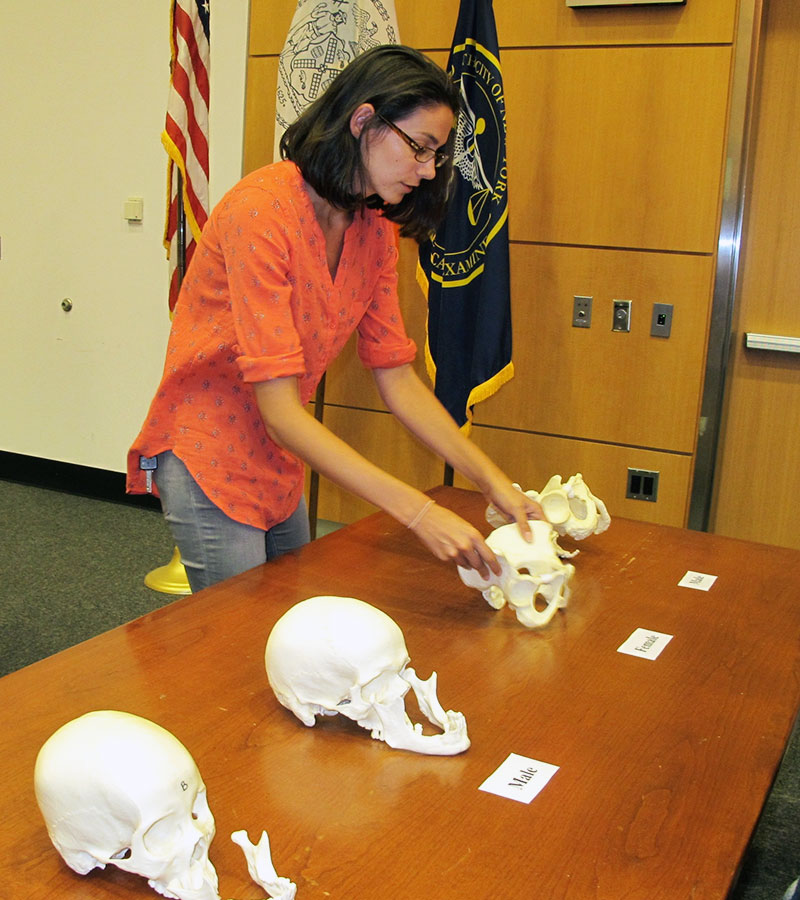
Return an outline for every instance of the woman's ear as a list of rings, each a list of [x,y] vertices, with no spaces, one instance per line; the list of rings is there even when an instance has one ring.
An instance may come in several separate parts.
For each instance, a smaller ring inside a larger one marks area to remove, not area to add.
[[[375,114],[375,109],[373,105],[369,103],[361,103],[352,114],[350,120],[350,129],[352,134],[355,138],[359,139],[366,124]]]

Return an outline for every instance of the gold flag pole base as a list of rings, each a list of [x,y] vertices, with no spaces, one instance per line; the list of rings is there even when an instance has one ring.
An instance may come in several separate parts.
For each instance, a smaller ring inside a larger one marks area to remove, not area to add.
[[[170,594],[192,594],[188,581],[185,570],[180,558],[180,552],[175,546],[170,562],[149,572],[144,578],[144,582],[147,587],[158,592]]]

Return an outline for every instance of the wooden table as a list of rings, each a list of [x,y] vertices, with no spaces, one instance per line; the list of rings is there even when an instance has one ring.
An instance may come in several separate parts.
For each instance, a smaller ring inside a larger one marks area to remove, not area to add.
[[[723,898],[730,887],[784,751],[800,702],[800,552],[615,518],[609,531],[581,542],[571,603],[544,631],[526,631],[508,609],[494,611],[445,564],[434,560],[409,532],[381,513],[323,538],[302,551],[173,604],[0,679],[2,774],[0,778],[0,892],[11,900],[157,897],[141,878],[111,868],[80,877],[67,868],[49,841],[31,788],[34,761],[40,745],[60,724],[91,709],[119,709],[147,717],[173,732],[193,754],[206,783],[218,830],[211,848],[223,898],[246,900],[265,895],[248,877],[243,855],[228,834],[243,827],[255,841],[263,827],[269,832],[276,870],[298,884],[298,900],[411,898],[456,900]],[[399,623],[420,678],[437,669],[442,705],[465,713],[473,746],[459,757],[431,757],[391,749],[343,717],[326,718],[308,729],[277,703],[266,681],[262,652],[271,626],[291,604],[316,594],[351,595],[382,608]],[[480,791],[478,787],[512,751],[561,768],[529,806]],[[637,626],[675,635],[656,661],[618,654],[616,650]],[[480,495],[443,487],[432,494],[488,532]],[[677,586],[687,569],[719,576],[708,593]]]

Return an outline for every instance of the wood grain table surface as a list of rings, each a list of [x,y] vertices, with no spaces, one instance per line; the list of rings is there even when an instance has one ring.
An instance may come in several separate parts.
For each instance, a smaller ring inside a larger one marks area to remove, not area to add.
[[[67,867],[49,841],[33,792],[33,766],[40,746],[59,725],[92,709],[118,709],[149,718],[172,732],[192,753],[207,786],[218,831],[209,852],[219,876],[221,897],[251,900],[265,895],[248,877],[243,852],[230,841],[230,832],[245,828],[254,842],[267,829],[277,872],[298,884],[297,900],[463,900],[724,898],[732,883],[785,749],[800,703],[800,552],[617,518],[606,533],[582,541],[560,540],[565,549],[579,547],[570,605],[542,630],[526,630],[509,609],[495,610],[460,580],[454,567],[434,559],[411,533],[381,513],[315,541],[302,550],[196,594],[0,679],[0,893],[11,900],[156,897],[144,879],[109,867],[80,877]],[[285,609],[304,598],[324,594],[357,597],[386,611],[403,630],[412,663],[421,678],[437,670],[439,700],[466,715],[472,746],[458,757],[437,757],[393,750],[344,717],[326,717],[309,729],[276,702],[266,679],[263,653],[269,630]],[[511,752],[560,767],[529,805],[478,790]],[[639,627],[674,636],[656,660],[617,653],[617,647]],[[430,493],[489,533],[480,494],[440,487]],[[687,570],[718,576],[708,592],[677,586]]]

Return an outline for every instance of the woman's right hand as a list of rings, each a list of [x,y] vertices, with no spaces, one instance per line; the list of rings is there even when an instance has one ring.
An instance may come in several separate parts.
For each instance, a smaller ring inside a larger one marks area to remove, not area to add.
[[[488,577],[490,570],[498,576],[501,572],[501,567],[495,555],[485,542],[479,530],[450,510],[437,504],[432,504],[417,522],[413,522],[409,525],[420,540],[439,560],[452,561],[461,567],[474,569],[484,578]]]

